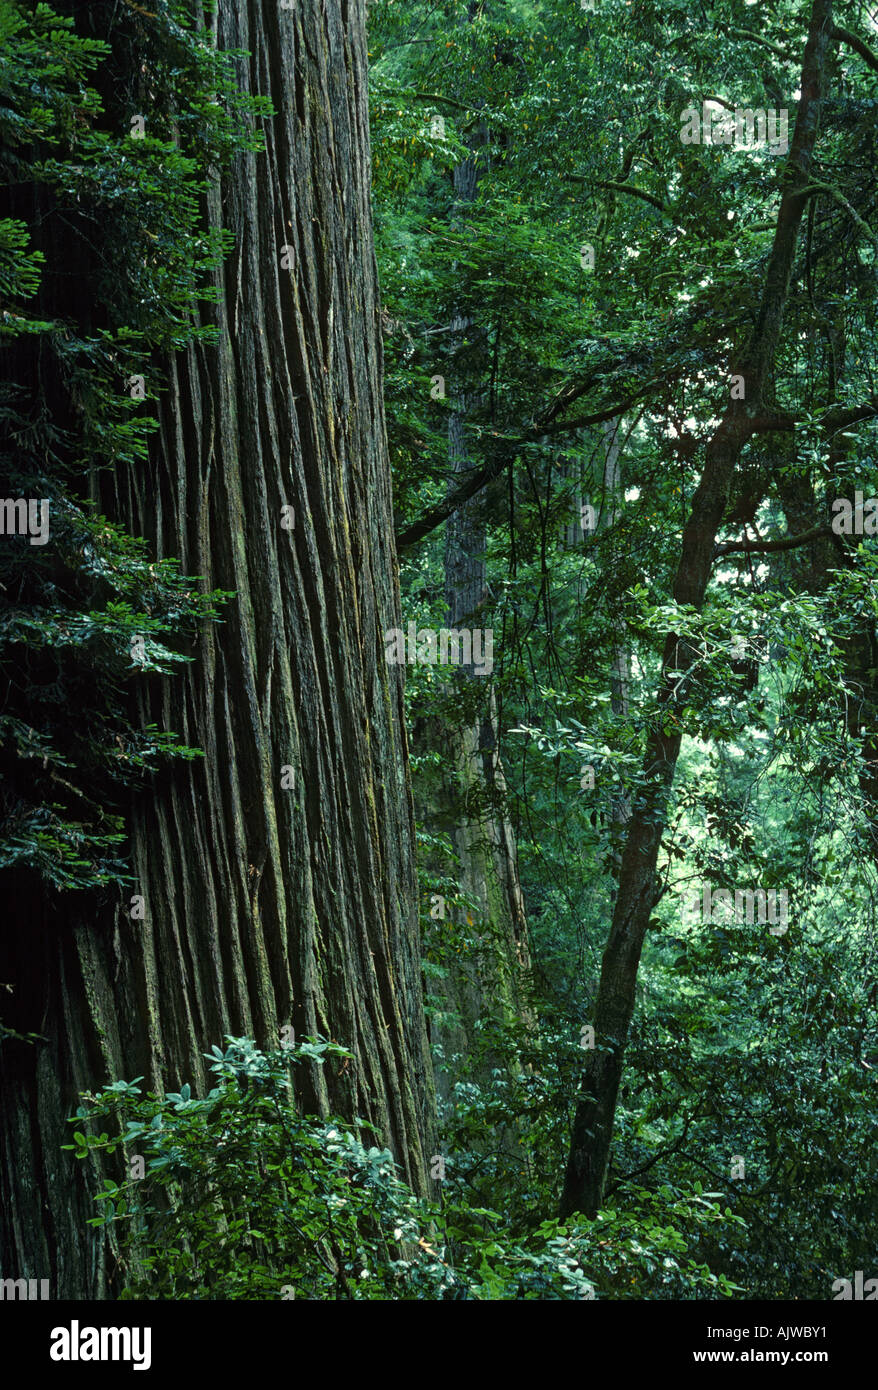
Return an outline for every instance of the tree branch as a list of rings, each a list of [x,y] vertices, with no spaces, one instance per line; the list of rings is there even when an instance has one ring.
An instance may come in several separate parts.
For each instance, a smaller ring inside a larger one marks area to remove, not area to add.
[[[767,49],[786,61],[796,61],[797,56],[764,38],[747,30],[731,28],[727,32],[733,36],[751,41]]]
[[[375,92],[375,97],[405,98],[448,106],[471,115],[476,109],[474,107],[437,93],[412,90],[383,88]]]
[[[538,424],[536,428],[524,436],[524,440],[529,442],[537,440],[543,436],[549,436],[565,431],[582,428],[597,423],[602,423],[626,412],[640,397],[632,396],[622,402],[618,402],[609,407],[590,414],[554,423]]]
[[[622,1185],[629,1182],[635,1177],[646,1171],[663,1158],[678,1151],[687,1138],[690,1127],[704,1103],[705,1096],[701,1096],[685,1121],[683,1131],[670,1146],[657,1152],[643,1164],[625,1173],[610,1185],[606,1195],[610,1196]]]
[[[838,26],[834,26],[832,32],[832,38],[853,49],[874,70],[878,71],[878,57],[861,38],[853,32]]]
[[[793,549],[831,535],[831,527],[821,524],[800,535],[771,541],[733,542],[718,544],[714,549],[714,558],[734,553],[772,553]]]
[[[839,407],[832,411],[827,412],[820,421],[821,425],[833,429],[843,429],[850,426],[878,416],[878,395],[874,395],[869,402],[861,405],[843,408]]]
[[[842,429],[875,418],[878,414],[878,394],[868,402],[858,406],[838,407],[823,414],[817,421],[822,428],[830,430]],[[787,411],[762,412],[751,420],[754,433],[777,432],[789,432],[795,430],[802,419]]]
[[[665,213],[670,214],[670,207],[658,196],[627,183],[614,181],[598,181],[597,186],[632,195],[640,198]]]
[[[878,240],[870,227],[840,191],[828,183],[816,181],[812,181],[804,192],[804,196],[809,196],[817,192],[823,192],[828,194],[832,197],[846,210],[853,221],[873,242]]]
[[[594,186],[614,190],[629,194],[644,200],[670,216],[671,208],[656,195],[627,183],[615,181],[597,181]],[[593,180],[584,175],[570,173],[563,176],[565,181],[581,184],[592,184]]]
[[[422,539],[451,516],[458,508],[500,475],[507,463],[513,461],[517,446],[607,421],[625,413],[642,399],[645,391],[660,383],[651,380],[639,394],[585,415],[552,422],[551,408],[531,430],[518,436],[502,436],[499,441],[508,447],[497,459],[468,474],[461,485],[396,535],[397,551],[408,548]],[[764,412],[751,418],[750,425],[754,434],[795,430],[797,420],[787,412]],[[878,415],[878,397],[874,406],[862,407],[842,413],[832,419],[831,426],[841,427]]]
[[[514,459],[514,451],[501,451],[496,458],[484,466],[469,473],[458,487],[401,532],[396,535],[397,552],[409,547],[422,539],[451,516],[462,505],[501,474],[503,470]]]

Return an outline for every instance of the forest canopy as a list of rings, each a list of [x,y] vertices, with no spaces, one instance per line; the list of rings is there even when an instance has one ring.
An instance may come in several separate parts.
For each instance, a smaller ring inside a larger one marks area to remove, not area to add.
[[[0,861],[11,917],[0,938],[0,1275],[53,1282],[53,1297],[177,1300],[827,1300],[878,1297],[873,1163],[878,1071],[878,329],[878,19],[860,2],[643,0],[310,0],[54,4],[0,0],[0,471]]]

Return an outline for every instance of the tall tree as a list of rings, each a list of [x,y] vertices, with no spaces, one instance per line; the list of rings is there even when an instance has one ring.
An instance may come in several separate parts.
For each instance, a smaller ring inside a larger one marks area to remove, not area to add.
[[[54,899],[31,880],[23,883],[4,936],[2,976],[14,984],[13,1027],[46,1038],[35,1047],[14,1040],[3,1059],[2,1265],[22,1276],[51,1277],[55,1296],[100,1296],[108,1283],[107,1251],[86,1225],[91,1196],[59,1149],[77,1093],[111,1077],[143,1075],[151,1087],[204,1079],[202,1051],[228,1031],[276,1043],[280,1028],[333,1037],[353,1050],[353,1063],[330,1076],[315,1066],[300,1101],[376,1123],[414,1188],[425,1191],[432,1138],[432,1085],[422,1004],[412,811],[402,713],[402,670],[385,662],[383,632],[400,621],[384,423],[377,281],[371,230],[364,1],[265,5],[248,0],[222,0],[205,23],[208,43],[242,52],[235,68],[240,91],[270,100],[274,114],[251,116],[265,149],[246,149],[205,188],[207,228],[229,228],[232,252],[214,274],[214,306],[198,309],[198,328],[216,328],[213,345],[197,335],[185,350],[147,368],[164,378],[149,459],[93,479],[92,491],[112,517],[148,540],[159,561],[174,555],[205,591],[234,591],[221,625],[201,629],[185,672],[172,680],[137,676],[134,721],[178,732],[205,757],[178,764],[133,797],[127,810],[136,885],[98,908]],[[107,122],[168,137],[194,113],[169,111],[148,42],[155,17],[132,6],[121,27],[113,5],[96,5],[75,22],[112,46],[113,75],[105,99]],[[33,230],[50,266],[58,256],[100,303],[100,289],[84,236],[52,241],[52,219]],[[51,391],[33,409],[51,410]]]
[[[508,811],[506,779],[499,751],[499,723],[494,685],[464,666],[464,676],[475,686],[481,680],[487,686],[482,697],[472,701],[451,737],[454,760],[442,788],[454,821],[453,841],[460,868],[460,885],[490,936],[475,970],[465,968],[459,984],[466,1042],[473,1048],[476,1020],[494,1016],[504,1019],[523,1013],[529,955],[527,921],[519,877],[516,838]],[[480,503],[464,503],[446,522],[444,573],[448,625],[453,630],[483,629],[491,617],[485,558],[487,531]],[[453,405],[448,418],[449,490],[454,491],[474,465],[468,453],[467,407],[482,405],[481,394],[467,381],[453,384]],[[480,147],[486,143],[487,131],[481,122],[471,140],[472,151],[454,170],[457,217],[462,223],[478,195]],[[466,351],[466,337],[475,330],[471,319],[458,311],[451,323],[455,369],[478,382],[485,373],[484,351]],[[469,5],[470,23],[477,7]]]
[[[657,894],[656,869],[665,822],[665,810],[682,741],[681,711],[695,654],[690,644],[672,632],[665,643],[657,718],[647,740],[643,784],[629,820],[612,923],[604,955],[595,1012],[595,1045],[584,1072],[561,1199],[562,1216],[578,1211],[594,1216],[602,1200],[627,1038],[633,1012],[639,960]],[[802,68],[801,93],[772,249],[757,318],[749,343],[731,374],[744,378],[745,398],[737,401],[733,392],[726,412],[706,448],[705,464],[686,527],[673,592],[675,603],[701,609],[711,572],[715,539],[725,512],[734,471],[744,447],[772,414],[774,367],[799,232],[806,205],[833,40],[831,0],[814,0]]]

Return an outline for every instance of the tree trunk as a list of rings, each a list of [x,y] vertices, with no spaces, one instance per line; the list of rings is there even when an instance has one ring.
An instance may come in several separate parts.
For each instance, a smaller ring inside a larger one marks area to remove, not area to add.
[[[694,655],[672,632],[665,643],[658,701],[661,715],[647,738],[643,785],[633,805],[623,852],[618,890],[608,942],[604,954],[595,1015],[595,1048],[588,1056],[576,1111],[560,1207],[562,1217],[579,1211],[593,1217],[601,1203],[611,1147],[614,1117],[635,993],[640,954],[656,895],[656,869],[667,803],[683,735],[678,710],[685,699],[686,676]],[[771,379],[819,125],[832,25],[831,0],[813,0],[801,81],[801,95],[760,311],[748,349],[733,372],[745,378],[745,401],[732,401],[706,449],[705,465],[686,527],[674,587],[674,601],[701,609],[710,576],[715,539],[725,511],[730,483],[741,451],[755,429],[755,421],[771,389]]]
[[[459,887],[474,904],[482,946],[475,962],[462,961],[459,972],[447,982],[450,1001],[460,1019],[460,1027],[442,1039],[447,1049],[471,1049],[476,1043],[475,1025],[479,1019],[503,1022],[526,1014],[525,987],[530,965],[527,919],[519,875],[515,832],[508,814],[506,780],[498,749],[499,725],[496,696],[489,678],[464,668],[466,680],[486,683],[476,718],[444,734],[445,747],[450,750],[442,787],[443,817],[453,822],[452,839],[459,862]],[[482,498],[465,502],[447,519],[445,537],[445,595],[449,628],[484,629],[489,608],[485,555],[487,542]],[[472,463],[468,456],[465,423],[470,400],[465,385],[456,384],[448,426],[449,490],[453,492]],[[473,154],[454,169],[454,189],[463,204],[474,202],[478,188],[478,165]],[[458,351],[472,323],[463,310],[452,320]],[[475,144],[483,144],[488,135],[483,126],[476,128]]]
[[[603,486],[599,523],[609,529],[616,526],[621,509],[622,489],[621,457],[623,417],[618,417],[602,425],[604,441]],[[631,662],[627,633],[623,623],[618,627],[618,642],[613,651],[610,672],[611,708],[616,719],[623,723],[628,718],[630,698]],[[621,872],[621,848],[631,812],[630,798],[622,787],[612,795],[610,802],[610,821],[611,865],[613,874],[618,882]]]
[[[263,120],[266,152],[243,154],[207,197],[210,224],[231,228],[235,248],[217,277],[219,344],[194,346],[172,362],[149,471],[119,474],[103,506],[210,588],[236,591],[220,626],[207,625],[185,674],[140,687],[142,721],[177,731],[207,756],[164,775],[131,806],[131,836],[146,920],[131,920],[127,901],[95,920],[43,902],[25,904],[5,932],[1,977],[17,981],[16,1026],[46,1034],[48,1045],[4,1051],[2,1067],[2,1269],[7,1276],[51,1278],[53,1297],[103,1297],[108,1287],[107,1250],[84,1220],[95,1212],[81,1166],[60,1150],[79,1089],[144,1074],[146,1088],[205,1082],[201,1053],[228,1031],[277,1046],[280,1026],[333,1037],[355,1053],[346,1069],[312,1069],[302,1103],[376,1122],[412,1186],[424,1192],[433,1140],[433,1093],[423,1009],[412,809],[402,705],[402,670],[385,662],[383,632],[400,624],[382,396],[381,340],[370,209],[365,0],[300,0],[289,9],[255,0],[220,0],[212,23],[219,45],[249,51],[238,67],[246,89],[271,97],[276,114]]]

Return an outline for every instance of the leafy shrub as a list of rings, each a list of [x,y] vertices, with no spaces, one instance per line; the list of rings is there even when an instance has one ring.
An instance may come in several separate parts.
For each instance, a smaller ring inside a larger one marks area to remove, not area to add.
[[[92,1226],[111,1228],[126,1281],[122,1298],[187,1299],[474,1299],[483,1300],[642,1297],[647,1285],[657,1297],[731,1292],[728,1285],[686,1259],[687,1237],[673,1225],[661,1225],[669,1210],[687,1223],[723,1221],[720,1210],[699,1195],[666,1203],[642,1193],[631,1213],[602,1212],[596,1223],[546,1221],[524,1239],[514,1238],[498,1213],[458,1201],[436,1204],[417,1198],[400,1179],[390,1151],[363,1141],[371,1125],[299,1115],[292,1099],[292,1068],[351,1056],[344,1048],[319,1038],[265,1054],[249,1039],[228,1037],[225,1053],[216,1046],[208,1056],[217,1084],[201,1099],[185,1084],[178,1093],[142,1095],[137,1082],[116,1081],[97,1094],[83,1093],[71,1149],[80,1160],[94,1154],[103,1169],[114,1154],[124,1154],[125,1173],[104,1177]]]

